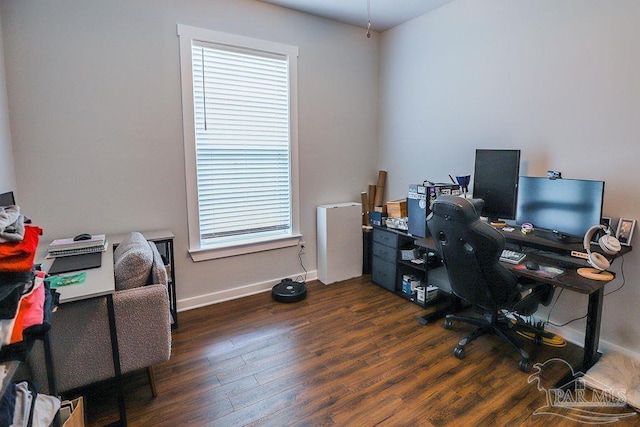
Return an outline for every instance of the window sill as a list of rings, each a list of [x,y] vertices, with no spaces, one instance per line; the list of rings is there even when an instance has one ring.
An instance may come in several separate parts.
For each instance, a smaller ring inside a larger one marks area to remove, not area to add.
[[[302,237],[302,234],[293,234],[295,235],[260,241],[245,242],[235,245],[226,245],[223,247],[210,247],[194,249],[190,249],[189,253],[193,261],[196,262],[248,254],[296,246]]]

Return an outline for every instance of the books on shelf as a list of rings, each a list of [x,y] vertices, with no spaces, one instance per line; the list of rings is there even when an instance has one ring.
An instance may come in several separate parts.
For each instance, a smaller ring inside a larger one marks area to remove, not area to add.
[[[99,234],[97,235],[92,235],[91,239],[75,241],[71,238],[59,239],[54,240],[48,247],[48,251],[47,258],[51,258],[84,254],[105,251],[108,245],[105,234]]]

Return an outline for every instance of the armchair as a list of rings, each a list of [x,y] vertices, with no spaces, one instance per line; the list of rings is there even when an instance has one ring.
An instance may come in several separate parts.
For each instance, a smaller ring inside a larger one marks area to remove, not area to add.
[[[512,320],[504,315],[504,311],[525,316],[533,315],[540,304],[549,305],[553,295],[553,287],[545,284],[520,282],[510,271],[500,264],[499,257],[505,245],[504,236],[479,218],[480,199],[470,200],[455,196],[442,195],[436,199],[432,207],[432,211],[427,220],[428,227],[444,260],[452,291],[456,296],[479,309],[482,313],[481,317],[466,316],[452,314],[445,317],[445,328],[451,329],[453,321],[460,321],[479,327],[468,336],[460,340],[453,354],[461,360],[465,355],[464,348],[469,343],[484,334],[493,333],[509,343],[521,356],[519,368],[526,373],[530,368],[529,355],[507,331],[513,327]]]
[[[146,241],[142,235],[136,232],[128,235],[114,251],[114,267],[116,291],[113,297],[122,373],[147,368],[153,396],[157,396],[151,366],[169,359],[171,348],[171,324],[167,290],[167,275],[160,255],[154,243]],[[114,377],[109,324],[105,297],[61,304],[53,318],[51,332],[51,342],[58,390],[62,392],[71,390]],[[42,348],[33,348],[30,365],[34,379],[48,386],[44,369],[38,362]]]

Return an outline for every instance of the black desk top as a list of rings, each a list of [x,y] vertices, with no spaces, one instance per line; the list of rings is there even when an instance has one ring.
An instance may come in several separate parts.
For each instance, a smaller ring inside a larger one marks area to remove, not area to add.
[[[504,235],[507,242],[531,248],[534,248],[549,252],[553,252],[565,255],[570,255],[571,251],[585,252],[583,245],[583,241],[579,238],[569,243],[558,241],[553,239],[553,233],[543,230],[535,230],[529,234],[523,234],[518,227],[509,232],[501,228],[495,228]],[[631,251],[631,247],[623,246],[619,256],[623,255]],[[599,251],[599,247],[592,244],[591,251]]]
[[[565,272],[553,278],[542,277],[534,271],[523,269],[516,269],[515,265],[507,263],[501,263],[518,276],[526,277],[561,287],[584,294],[590,294],[599,290],[610,281],[593,280],[580,276],[575,268],[567,268],[559,267]],[[563,243],[549,238],[548,232],[540,232],[536,230],[532,233],[524,235],[518,228],[510,232],[497,228],[504,235],[507,242],[528,248],[532,248],[563,255],[570,255],[572,251],[585,252],[582,242],[576,243]],[[524,250],[527,256],[525,260],[531,260],[541,265],[558,267],[558,259],[548,256],[542,253],[532,253]],[[621,252],[615,256],[622,256],[631,251],[632,248],[623,246]],[[592,245],[591,250],[600,252],[598,245]]]
[[[554,252],[562,254],[570,254],[571,250],[580,251],[584,251],[582,241],[574,241],[566,243],[553,239],[553,233],[540,230],[535,230],[531,233],[527,234],[523,234],[518,227],[512,231],[506,231],[502,228],[495,228],[504,235],[507,242],[511,243],[520,244],[527,247],[535,248],[546,251]]]
[[[603,281],[588,279],[579,275],[576,268],[561,268],[565,272],[552,278],[540,276],[536,271],[523,269],[519,269],[513,264],[502,262],[501,264],[511,271],[517,276],[530,278],[539,282],[546,283],[564,288],[576,292],[586,294],[590,294],[597,291],[606,285],[610,281]],[[543,265],[556,267],[558,261],[553,258],[547,257],[541,254],[527,253],[525,261],[530,260],[534,261],[540,265]]]
[[[546,283],[584,294],[591,294],[601,289],[609,282],[589,279],[580,276],[575,268],[558,267],[559,259],[537,252],[522,251],[526,253],[526,260],[531,260],[541,265],[557,267],[563,269],[564,273],[552,278],[542,276],[534,271],[523,269],[519,269],[513,264],[502,262],[504,266],[518,276],[530,278],[540,282]],[[518,228],[510,232],[497,228],[505,236],[506,242],[529,248],[537,249],[541,251],[555,253],[562,255],[568,255],[573,251],[584,252],[583,243],[565,243],[549,239],[545,232],[538,231],[525,235]],[[437,251],[437,246],[433,237],[419,238],[415,237],[415,244],[428,249]],[[623,246],[621,252],[616,256],[621,256],[631,251],[632,248]],[[401,234],[408,235],[404,231],[388,229]],[[592,250],[598,251],[599,247],[592,245]]]

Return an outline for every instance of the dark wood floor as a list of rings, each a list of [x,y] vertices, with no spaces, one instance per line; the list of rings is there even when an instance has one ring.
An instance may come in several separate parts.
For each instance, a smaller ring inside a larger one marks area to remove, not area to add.
[[[458,340],[471,330],[470,326],[458,323],[450,330],[443,329],[441,321],[424,327],[415,320],[426,312],[419,307],[373,284],[365,277],[326,286],[317,282],[309,283],[309,295],[304,301],[288,304],[275,302],[265,293],[180,313],[180,327],[174,331],[171,361],[155,367],[158,397],[152,399],[144,373],[127,376],[125,383],[129,426],[372,426],[376,425],[403,426],[483,425],[572,426],[579,424],[556,415],[534,415],[534,410],[546,406],[546,394],[528,381],[529,375],[518,370],[518,358],[509,346],[494,336],[484,336],[468,346],[465,360],[455,358],[452,351]],[[104,425],[117,419],[114,392],[104,385],[86,391],[89,425]],[[555,356],[575,363],[581,356],[581,350],[571,345],[561,349],[526,342],[535,362],[544,362]],[[566,372],[562,364],[552,364],[541,375],[543,387],[549,387]],[[613,425],[635,425],[640,421],[636,416]]]

